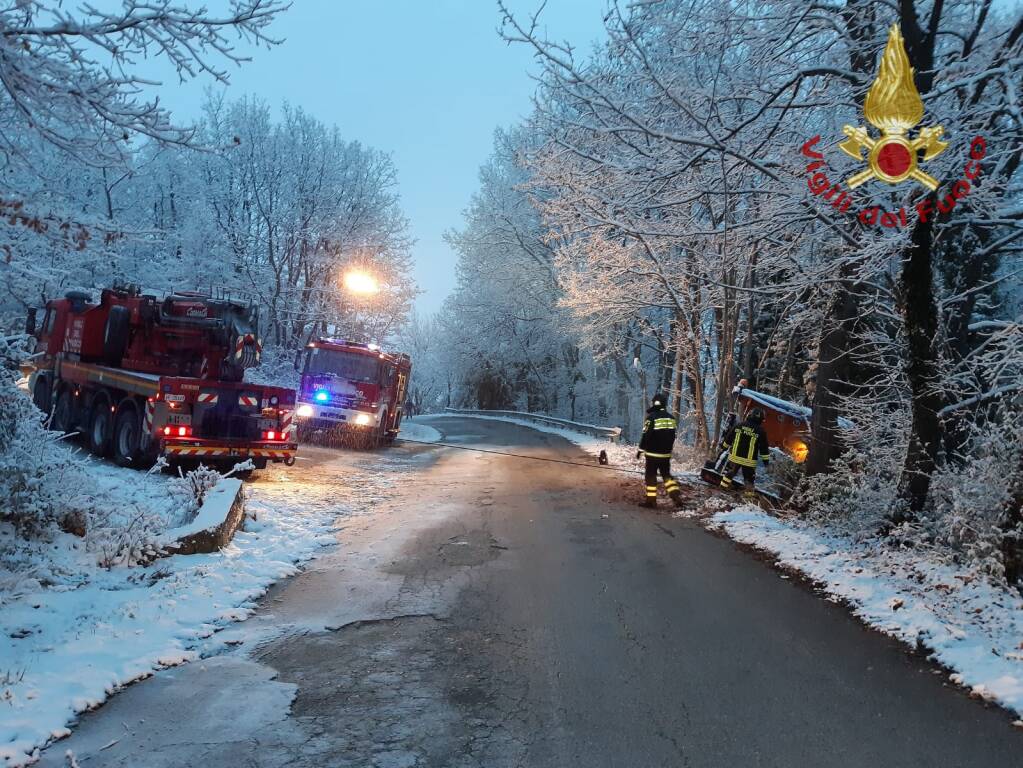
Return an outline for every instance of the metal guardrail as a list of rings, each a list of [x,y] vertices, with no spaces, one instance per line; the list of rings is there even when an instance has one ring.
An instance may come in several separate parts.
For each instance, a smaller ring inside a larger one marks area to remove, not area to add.
[[[560,427],[596,437],[604,438],[615,443],[620,437],[623,430],[619,427],[606,427],[572,421],[534,413],[502,410],[480,410],[452,408],[448,407],[445,412],[468,415],[508,417],[545,425]]]

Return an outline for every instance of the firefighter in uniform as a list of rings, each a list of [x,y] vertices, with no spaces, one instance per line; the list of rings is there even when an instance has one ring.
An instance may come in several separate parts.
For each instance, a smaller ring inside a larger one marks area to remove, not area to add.
[[[665,396],[656,394],[647,413],[637,456],[646,455],[645,474],[645,499],[640,506],[656,507],[658,472],[664,482],[665,490],[677,506],[681,506],[682,502],[679,482],[670,474],[670,465],[673,447],[676,437],[677,421],[665,406]]]
[[[752,497],[755,482],[757,459],[758,455],[766,467],[769,463],[769,445],[767,435],[763,428],[764,412],[759,408],[753,408],[743,423],[730,427],[723,437],[721,450],[729,450],[728,461],[723,470],[720,486],[725,489],[730,489],[733,484],[733,478],[741,470],[743,474],[744,484],[744,495]]]

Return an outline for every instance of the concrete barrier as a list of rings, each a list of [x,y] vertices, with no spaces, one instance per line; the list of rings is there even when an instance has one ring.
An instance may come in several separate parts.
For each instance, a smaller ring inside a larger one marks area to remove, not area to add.
[[[183,526],[166,531],[160,540],[164,555],[206,553],[215,552],[228,544],[244,519],[244,491],[242,481],[236,478],[225,478],[208,492],[194,520]]]
[[[456,414],[505,417],[519,419],[528,422],[558,427],[574,431],[615,442],[620,438],[622,431],[621,427],[607,427],[577,422],[544,415],[525,412],[502,410],[482,410],[445,408],[445,412]]]

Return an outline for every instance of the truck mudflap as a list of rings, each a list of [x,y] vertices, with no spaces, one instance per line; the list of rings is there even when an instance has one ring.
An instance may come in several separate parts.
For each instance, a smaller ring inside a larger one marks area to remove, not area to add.
[[[256,459],[264,459],[270,461],[282,461],[286,463],[293,463],[297,448],[297,444],[286,444],[270,447],[259,447],[210,444],[206,445],[166,443],[163,451],[168,457],[181,458]]]

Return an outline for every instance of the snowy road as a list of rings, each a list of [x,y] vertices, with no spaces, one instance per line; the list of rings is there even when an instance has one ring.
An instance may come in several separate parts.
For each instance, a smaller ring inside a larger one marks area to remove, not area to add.
[[[45,753],[41,765],[62,765],[69,748],[82,766],[452,766],[693,766],[985,766],[1018,764],[1023,738],[1005,713],[971,700],[895,642],[865,629],[842,608],[821,599],[731,543],[685,520],[632,507],[637,479],[592,470],[448,449],[405,445],[380,456],[391,486],[365,514],[350,518],[338,536],[341,544],[268,593],[255,617],[217,634],[237,649],[158,674],[118,695]],[[508,447],[533,454],[582,459],[580,451],[560,438],[505,423],[446,417],[432,422],[450,442]],[[313,451],[289,476],[293,482],[313,481],[330,454]],[[316,492],[336,485],[310,482],[310,504],[327,504]],[[255,483],[254,496],[274,489]]]

